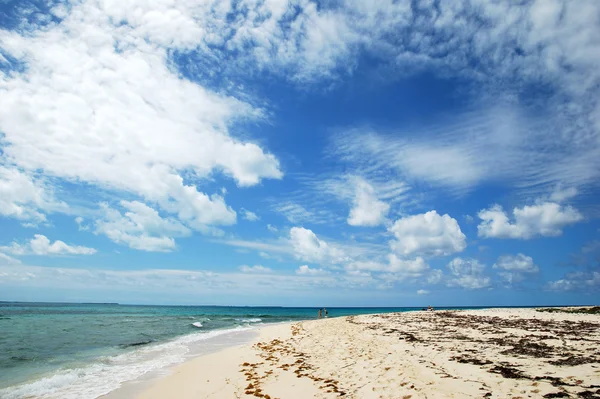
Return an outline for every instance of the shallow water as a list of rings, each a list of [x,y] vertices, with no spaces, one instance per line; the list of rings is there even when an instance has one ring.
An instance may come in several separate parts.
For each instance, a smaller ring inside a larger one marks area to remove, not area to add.
[[[311,319],[316,318],[318,309],[312,308],[188,306],[143,306],[108,304],[4,303],[0,303],[0,398],[21,398],[33,395],[40,397],[81,398],[93,398],[116,389],[124,382],[182,361],[192,348],[198,349],[211,338],[251,329],[262,324]],[[360,314],[418,310],[415,308],[329,308],[329,317]]]

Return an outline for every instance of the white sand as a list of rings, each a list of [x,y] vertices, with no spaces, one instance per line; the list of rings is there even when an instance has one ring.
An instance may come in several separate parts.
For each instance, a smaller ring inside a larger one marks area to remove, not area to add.
[[[253,344],[243,345],[194,359],[175,368],[172,374],[162,379],[140,395],[142,399],[159,398],[335,398],[541,398],[548,394],[562,394],[571,397],[600,397],[600,316],[562,313],[543,313],[530,309],[492,309],[487,310],[448,312],[415,312],[344,317],[265,327]],[[562,359],[577,365],[551,364]]]

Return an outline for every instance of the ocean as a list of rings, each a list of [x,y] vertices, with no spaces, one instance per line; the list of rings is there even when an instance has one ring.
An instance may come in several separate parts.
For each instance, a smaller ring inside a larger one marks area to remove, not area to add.
[[[248,338],[251,331],[264,324],[315,319],[319,310],[315,308],[188,306],[151,306],[103,304],[29,303],[0,302],[0,399],[14,399],[31,397],[52,398],[95,398],[117,389],[124,383],[179,363],[192,355],[199,354],[211,347],[227,345]],[[374,313],[400,312],[420,309],[414,308],[328,308],[329,317]]]

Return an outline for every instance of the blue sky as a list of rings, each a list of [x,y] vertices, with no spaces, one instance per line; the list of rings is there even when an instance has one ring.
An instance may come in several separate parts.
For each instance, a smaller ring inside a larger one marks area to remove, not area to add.
[[[124,1],[30,2],[0,1],[0,300],[121,302],[125,303],[325,306],[517,305],[598,303],[600,288],[600,208],[598,202],[600,171],[600,4],[595,1],[399,1],[395,2],[331,1]]]

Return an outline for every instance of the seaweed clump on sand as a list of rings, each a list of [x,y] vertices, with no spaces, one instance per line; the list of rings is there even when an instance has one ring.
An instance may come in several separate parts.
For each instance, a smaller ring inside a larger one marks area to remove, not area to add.
[[[572,355],[565,358],[548,362],[551,364],[561,366],[567,365],[570,366],[575,366],[585,364],[600,363],[598,359],[590,357],[578,356],[574,356]]]

